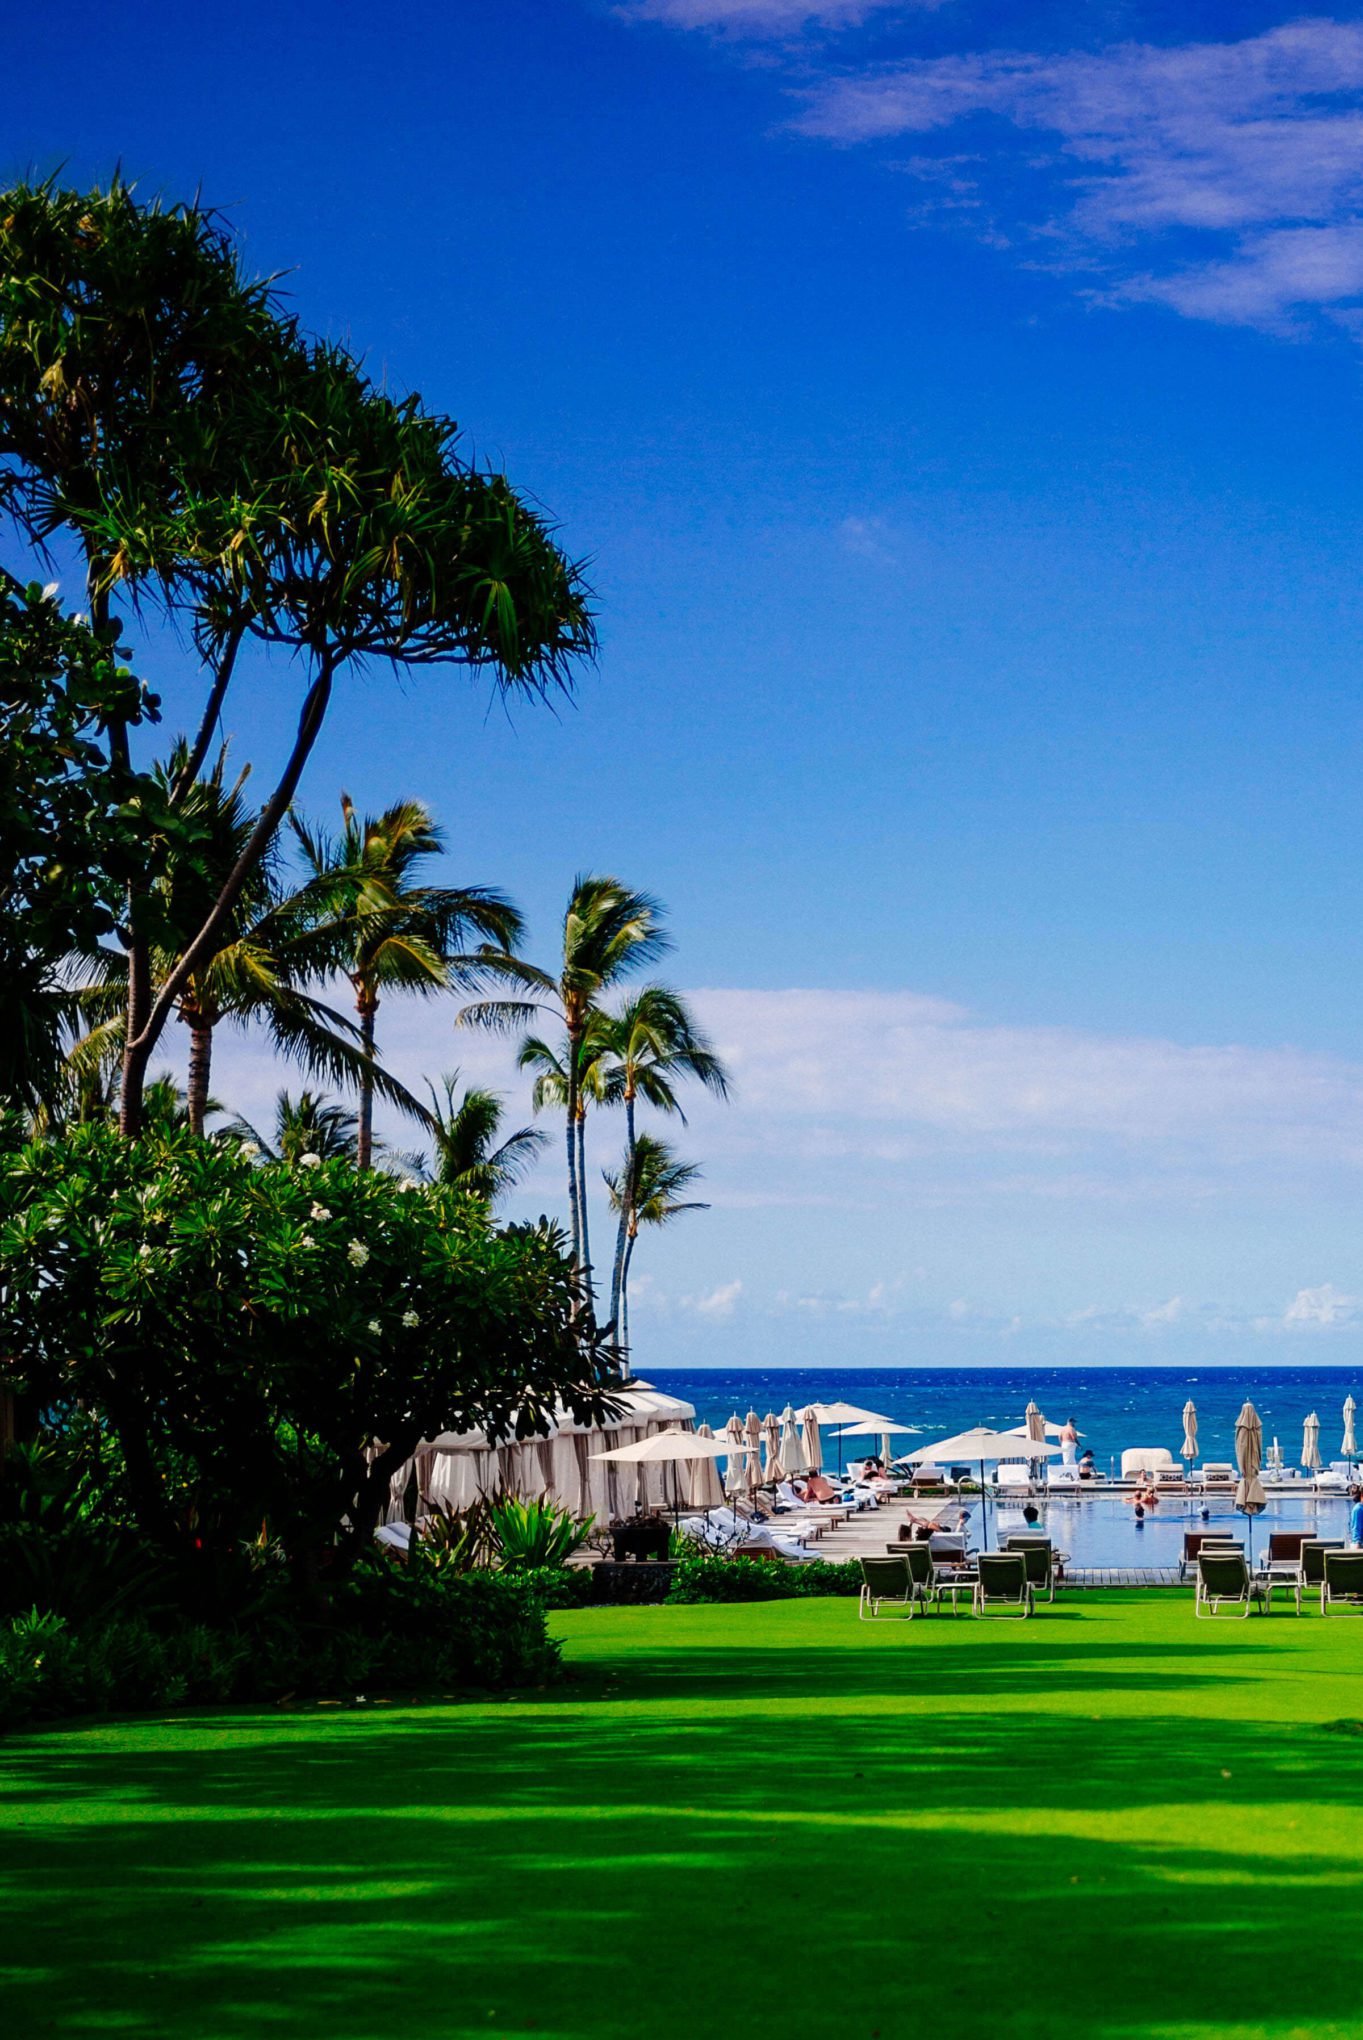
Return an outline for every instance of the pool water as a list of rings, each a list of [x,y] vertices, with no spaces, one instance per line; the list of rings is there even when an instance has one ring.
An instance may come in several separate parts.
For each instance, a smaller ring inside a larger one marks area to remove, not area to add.
[[[1039,1497],[1034,1501],[1042,1519],[1036,1529],[1050,1536],[1055,1547],[1066,1552],[1076,1567],[1165,1567],[1179,1564],[1186,1530],[1209,1530],[1232,1536],[1257,1554],[1265,1549],[1273,1531],[1303,1531],[1324,1537],[1341,1538],[1347,1535],[1348,1502],[1344,1495],[1272,1495],[1265,1510],[1251,1519],[1235,1511],[1228,1497],[1216,1497],[1205,1503],[1196,1495],[1166,1497],[1138,1521],[1128,1500],[1115,1493],[1084,1497]],[[987,1532],[982,1536],[978,1500],[971,1507],[970,1541],[973,1547],[998,1547],[1010,1533],[1028,1531],[1020,1501],[995,1502],[989,1499]]]

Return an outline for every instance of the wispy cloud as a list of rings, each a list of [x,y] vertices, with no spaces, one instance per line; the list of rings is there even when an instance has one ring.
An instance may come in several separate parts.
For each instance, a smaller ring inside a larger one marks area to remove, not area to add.
[[[1290,1330],[1328,1329],[1356,1321],[1363,1309],[1363,1299],[1341,1292],[1333,1284],[1327,1283],[1318,1287],[1301,1289],[1286,1310],[1281,1321],[1282,1325]]]
[[[660,22],[690,30],[720,31],[753,38],[783,37],[811,26],[836,29],[858,26],[876,13],[907,10],[912,3],[926,9],[941,4],[941,0],[621,0],[615,11],[629,19]]]

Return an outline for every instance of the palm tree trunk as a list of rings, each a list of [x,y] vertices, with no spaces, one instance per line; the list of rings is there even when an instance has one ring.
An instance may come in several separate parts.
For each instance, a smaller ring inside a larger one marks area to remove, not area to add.
[[[628,1348],[628,1276],[637,1232],[631,1228],[626,1244],[621,1271],[620,1307],[621,1313],[621,1344]]]
[[[616,1327],[616,1344],[623,1344],[623,1330],[620,1317],[623,1287],[623,1274],[626,1256],[629,1227],[632,1214],[632,1199],[635,1135],[635,1101],[632,1089],[627,1087],[624,1094],[626,1118],[626,1138],[624,1170],[621,1185],[620,1213],[612,1275],[611,1304],[611,1323]]]
[[[568,1028],[567,1061],[566,1136],[572,1257],[574,1273],[580,1277],[582,1265],[581,1213],[577,1169],[577,1110],[579,1087],[578,1061],[580,1037],[570,1022]]]
[[[594,1295],[588,1226],[587,1180],[585,1148],[585,1103],[580,1099],[576,1127],[577,1155],[576,1166],[578,1186],[580,1247],[582,1280],[588,1303],[594,1305]]]
[[[375,1015],[378,1002],[376,997],[362,993],[357,1003],[360,1019],[361,1044],[367,1066],[361,1071],[358,1108],[356,1163],[357,1171],[366,1172],[372,1168],[374,1091],[372,1069],[375,1040]]]
[[[202,1138],[209,1095],[213,1037],[212,1023],[199,1014],[189,1020],[190,1048],[187,1082],[187,1113],[190,1131]]]

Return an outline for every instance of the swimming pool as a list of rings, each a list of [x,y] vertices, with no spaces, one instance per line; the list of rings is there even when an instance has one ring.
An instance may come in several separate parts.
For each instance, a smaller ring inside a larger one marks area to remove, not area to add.
[[[1348,1503],[1344,1495],[1273,1495],[1265,1510],[1251,1520],[1235,1510],[1228,1497],[1218,1496],[1206,1503],[1197,1495],[1167,1497],[1138,1521],[1129,1502],[1116,1492],[1083,1497],[1037,1497],[1041,1531],[1079,1567],[1159,1567],[1179,1564],[1185,1531],[1208,1529],[1229,1534],[1257,1553],[1265,1549],[1272,1531],[1302,1531],[1332,1539],[1347,1536]],[[971,1507],[970,1540],[973,1547],[996,1547],[1010,1534],[1032,1528],[1024,1521],[1022,1501],[989,1499],[987,1533],[982,1535],[978,1500]]]

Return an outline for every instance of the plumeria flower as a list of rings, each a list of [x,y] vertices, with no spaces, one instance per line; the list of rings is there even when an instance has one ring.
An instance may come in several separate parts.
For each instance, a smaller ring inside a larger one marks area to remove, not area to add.
[[[245,1158],[253,1159],[261,1155],[261,1148],[259,1143],[255,1141],[247,1141],[241,1144],[240,1152]]]
[[[376,1336],[381,1334],[382,1330],[381,1322],[376,1318],[368,1321],[368,1330]]]
[[[321,1166],[321,1157],[314,1152],[309,1151],[302,1154],[299,1159],[299,1165],[304,1168],[315,1169]]]
[[[401,1321],[404,1328],[415,1328],[420,1322],[418,1312],[413,1309],[408,1309],[403,1315]]]
[[[314,1202],[311,1207],[310,1214],[311,1218],[318,1221],[325,1221],[331,1217],[331,1211],[319,1202]]]
[[[149,1244],[143,1243],[139,1249],[139,1257],[146,1260],[152,1256],[152,1249]]]
[[[370,1257],[370,1250],[364,1243],[358,1240],[352,1240],[347,1249],[347,1257],[353,1267],[358,1268],[363,1268]]]
[[[305,1248],[309,1248],[314,1247],[316,1243],[314,1238],[310,1233],[306,1233],[301,1236],[300,1245]]]

